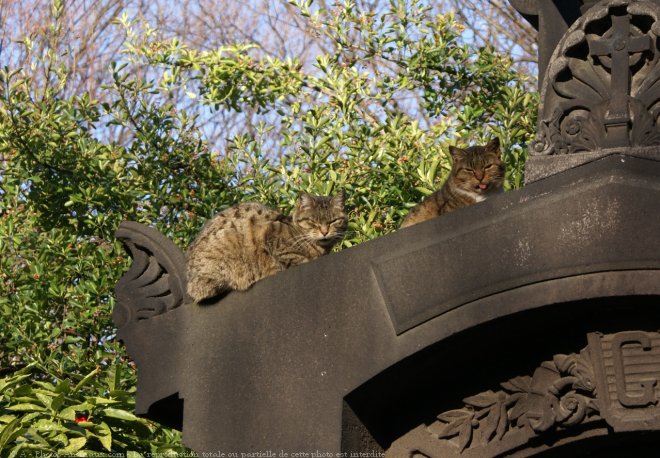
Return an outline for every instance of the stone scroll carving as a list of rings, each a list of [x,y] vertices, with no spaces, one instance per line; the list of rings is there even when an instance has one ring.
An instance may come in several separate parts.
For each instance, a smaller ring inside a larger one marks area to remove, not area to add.
[[[391,457],[426,458],[474,457],[497,456],[508,451],[524,448],[536,438],[552,432],[571,436],[573,429],[577,437],[591,428],[599,428],[607,434],[606,424],[615,431],[660,430],[660,391],[657,384],[660,379],[660,334],[656,332],[628,331],[609,335],[594,333],[588,335],[588,346],[578,353],[554,356],[552,360],[544,362],[529,376],[516,377],[501,384],[501,391],[489,390],[464,399],[462,408],[440,413],[432,424],[419,426],[393,443],[386,455]]]
[[[660,145],[660,130],[657,125],[660,112],[660,52],[658,48],[660,41],[660,6],[654,1],[611,0],[602,2],[590,8],[568,31],[559,43],[550,61],[541,91],[542,102],[536,140],[532,146],[531,155],[549,155],[568,154],[614,148],[642,147]]]
[[[117,327],[121,328],[132,322],[150,318],[180,306],[185,301],[185,260],[183,252],[171,241],[154,229],[135,222],[122,222],[115,236],[120,240],[133,260],[130,270],[118,281],[115,289],[117,303],[113,311],[113,321]]]

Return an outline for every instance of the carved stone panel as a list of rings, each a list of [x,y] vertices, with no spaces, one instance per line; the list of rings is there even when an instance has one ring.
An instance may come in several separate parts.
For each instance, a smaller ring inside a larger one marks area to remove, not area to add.
[[[594,7],[571,27],[559,44],[550,63],[542,91],[542,104],[537,137],[531,154],[540,155],[568,154],[607,148],[660,145],[660,130],[656,124],[660,108],[660,68],[657,44],[660,33],[660,6],[647,1],[628,1],[616,0]]]
[[[564,441],[578,440],[582,437],[611,434],[607,425],[615,432],[627,431],[660,430],[660,390],[657,385],[660,378],[660,333],[635,330],[606,335],[591,332],[588,336],[588,346],[576,354],[555,355],[552,360],[541,363],[531,376],[519,376],[502,383],[499,391],[489,390],[464,399],[464,407],[437,414],[437,420],[429,425],[421,425],[393,443],[385,456],[418,458],[483,457],[507,455],[510,451],[526,449],[537,438],[549,433],[558,433],[564,436]]]
[[[660,334],[638,331],[632,331],[610,335],[589,334],[589,347],[592,352],[595,372],[599,383],[598,401],[601,407],[601,414],[615,431],[644,430],[660,430],[660,388],[658,384],[660,377]]]
[[[530,149],[531,155],[526,167],[526,180],[530,182],[615,152],[660,160],[660,129],[657,122],[660,111],[660,6],[658,2],[647,0],[610,0],[601,2],[590,8],[568,30],[558,44],[549,62],[541,89],[541,102],[536,138]]]

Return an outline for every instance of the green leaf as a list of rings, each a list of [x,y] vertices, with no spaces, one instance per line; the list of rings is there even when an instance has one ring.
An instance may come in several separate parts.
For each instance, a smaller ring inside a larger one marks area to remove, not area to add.
[[[94,397],[90,400],[96,405],[103,405],[116,404],[120,402],[120,401],[113,399],[106,398],[100,397]]]
[[[118,389],[120,383],[121,371],[119,365],[115,364],[110,367],[107,372],[106,379],[106,384],[108,391],[112,392]]]
[[[35,381],[34,384],[41,387],[48,392],[51,392],[55,390],[55,388],[51,383],[39,381]]]
[[[55,388],[54,393],[59,393],[68,394],[71,389],[70,381],[67,379],[60,381]]]
[[[20,420],[21,419],[17,418],[12,421],[4,426],[0,432],[0,450],[4,449],[7,444],[11,442],[17,437],[21,434],[22,430],[20,427]]]
[[[433,194],[434,190],[431,190],[427,188],[421,187],[415,187],[414,189],[426,196]]]
[[[11,377],[4,379],[0,379],[0,393],[1,393],[8,388],[13,386],[29,378],[31,376],[28,374],[26,375],[19,375],[12,377]]]
[[[33,424],[33,427],[39,431],[43,432],[60,431],[68,431],[68,429],[54,421],[47,419],[41,419]]]
[[[47,408],[51,408],[52,399],[51,397],[42,393],[35,393],[35,395],[40,402]]]
[[[112,434],[108,434],[104,436],[97,436],[97,437],[103,446],[107,451],[111,451],[112,449]]]
[[[12,448],[11,452],[7,455],[7,458],[14,458],[18,456],[18,453],[27,448],[27,444],[19,444],[19,445],[13,448]],[[25,457],[25,452],[21,453],[21,458],[23,458],[24,455]]]
[[[106,423],[102,422],[102,423],[96,426],[96,430],[92,435],[97,438],[101,443],[106,450],[111,451],[112,447],[112,433],[109,427]]]
[[[77,452],[84,447],[87,442],[87,437],[78,437],[76,438],[69,439],[69,442],[67,446],[58,450],[59,455],[71,455]]]
[[[53,411],[59,411],[62,406],[63,406],[65,399],[65,393],[61,393],[53,399],[50,406]]]
[[[29,439],[32,443],[36,442],[42,446],[47,447],[49,446],[49,444],[39,433],[35,428],[31,427],[24,433],[25,437]]]
[[[34,404],[26,403],[21,404],[11,405],[5,408],[8,410],[24,412],[44,412],[47,410],[42,406]]]
[[[93,380],[96,375],[98,374],[99,370],[100,369],[96,368],[89,373],[81,380],[76,385],[71,392],[75,393],[92,380]]]
[[[140,419],[132,413],[125,410],[114,408],[107,408],[103,410],[103,411],[106,416],[123,420],[128,421],[137,421]]]

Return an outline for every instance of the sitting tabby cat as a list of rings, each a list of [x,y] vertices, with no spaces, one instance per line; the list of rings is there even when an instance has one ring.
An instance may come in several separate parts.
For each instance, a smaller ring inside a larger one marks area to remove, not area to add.
[[[495,138],[484,146],[475,146],[463,149],[450,146],[449,151],[452,157],[452,167],[450,175],[441,188],[426,198],[412,209],[403,221],[401,228],[407,227],[422,222],[463,207],[485,200],[488,196],[502,191],[505,170],[501,157],[499,139]]]
[[[242,203],[224,210],[207,223],[187,251],[187,292],[196,303],[231,290],[245,290],[259,280],[292,266],[301,264],[327,254],[342,237],[347,227],[347,215],[344,209],[344,196],[340,195],[326,197],[300,194],[291,217],[257,203]]]

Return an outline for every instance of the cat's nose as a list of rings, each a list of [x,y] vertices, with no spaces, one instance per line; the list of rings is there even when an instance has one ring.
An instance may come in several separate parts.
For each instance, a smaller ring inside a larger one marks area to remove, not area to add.
[[[484,176],[484,173],[482,172],[476,172],[475,170],[474,175],[475,173],[475,178],[480,181],[483,180]]]
[[[320,230],[321,235],[325,237],[329,232],[329,227],[327,226],[321,226],[319,230]]]

